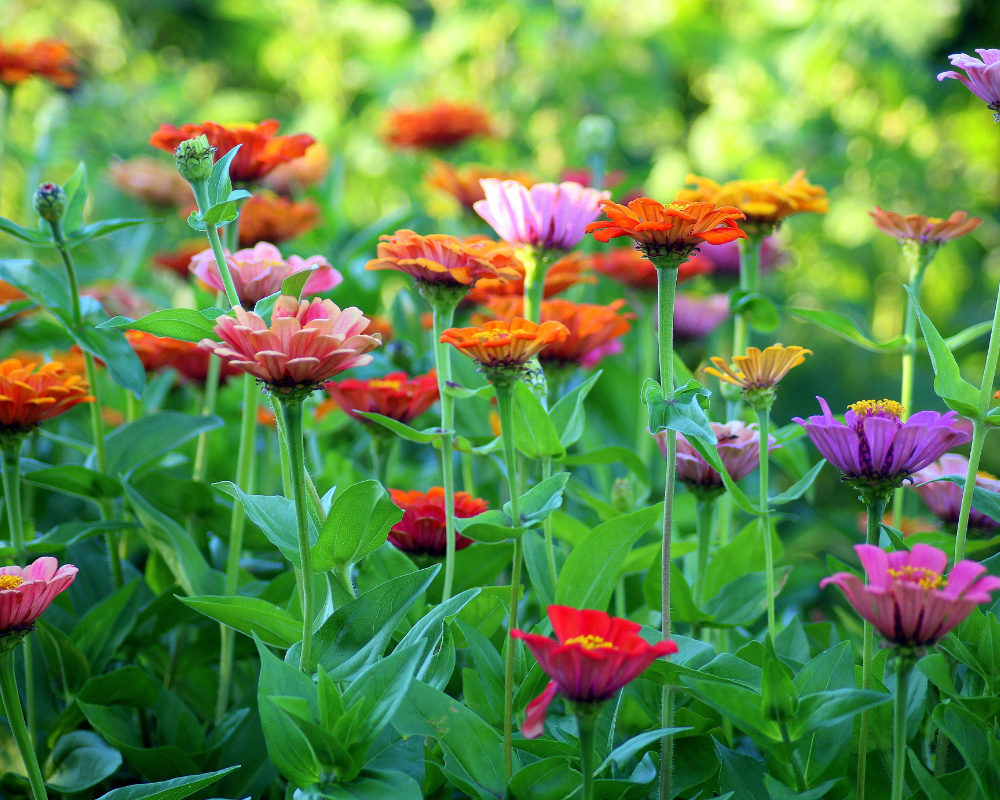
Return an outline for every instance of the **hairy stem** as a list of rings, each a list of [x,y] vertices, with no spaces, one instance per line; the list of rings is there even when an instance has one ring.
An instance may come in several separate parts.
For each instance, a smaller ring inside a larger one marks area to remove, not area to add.
[[[8,652],[0,656],[0,693],[11,730],[28,774],[28,778],[34,800],[46,800],[47,794],[33,745],[26,726],[16,683],[14,668],[13,653]]]
[[[908,684],[913,662],[908,655],[901,652],[898,656],[896,675],[895,700],[893,714],[893,758],[891,800],[903,800],[905,787],[906,743],[907,739],[906,720]]]
[[[865,792],[868,740],[870,724],[870,711],[862,711],[860,723],[857,777],[857,800],[864,800]],[[877,494],[867,502],[867,525],[866,544],[878,546],[881,532],[881,525],[888,498],[884,495]],[[862,690],[871,690],[874,651],[874,629],[870,622],[865,621],[863,639]]]
[[[759,502],[762,513],[759,519],[764,546],[767,601],[767,616],[768,630],[773,640],[776,636],[774,560],[769,513],[769,497],[768,492],[769,476],[768,465],[770,416],[768,408],[762,407],[756,410],[759,433],[759,477],[760,485]]]

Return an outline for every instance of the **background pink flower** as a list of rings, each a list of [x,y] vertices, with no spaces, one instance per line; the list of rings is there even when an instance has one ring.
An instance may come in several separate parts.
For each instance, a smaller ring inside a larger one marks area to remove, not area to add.
[[[0,633],[27,628],[32,625],[48,607],[56,596],[71,585],[78,571],[77,567],[67,564],[59,568],[57,559],[50,557],[41,557],[27,567],[7,566],[0,568]]]
[[[943,522],[954,525],[958,522],[962,498],[962,489],[952,482],[935,480],[943,476],[966,476],[968,467],[968,458],[957,454],[945,454],[937,461],[927,466],[913,475],[913,487],[930,510]],[[969,517],[968,526],[982,530],[992,530],[1000,524],[1000,520],[994,520],[973,507]],[[981,472],[976,479],[976,485],[993,492],[1000,492],[1000,480]]]

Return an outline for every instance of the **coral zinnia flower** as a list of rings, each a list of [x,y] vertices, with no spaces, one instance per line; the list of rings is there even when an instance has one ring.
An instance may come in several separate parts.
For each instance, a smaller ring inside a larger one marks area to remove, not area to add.
[[[126,161],[119,160],[112,163],[108,168],[109,177],[118,188],[131,197],[158,206],[190,205],[196,201],[190,185],[178,172],[174,167],[164,164],[160,160],[145,156],[138,156]]]
[[[955,526],[959,519],[963,492],[961,488],[952,482],[935,480],[943,476],[966,476],[968,467],[968,458],[957,454],[945,454],[936,461],[919,470],[912,475],[912,486],[930,510],[944,523]],[[1000,520],[995,520],[972,507],[968,523],[970,527],[982,530],[992,530],[1000,526]],[[992,492],[1000,492],[1000,480],[986,472],[978,472],[974,485]]]
[[[443,487],[432,487],[426,492],[389,489],[393,503],[404,511],[403,518],[393,526],[388,535],[388,540],[400,550],[416,555],[443,556],[446,552],[446,520]],[[459,518],[473,517],[488,510],[489,502],[474,497],[466,492],[455,492],[454,501],[455,516]],[[456,533],[456,551],[473,544],[473,540]]]
[[[357,412],[373,412],[407,424],[426,411],[439,397],[436,371],[432,369],[429,373],[410,378],[404,371],[392,372],[383,377],[364,380],[354,379],[326,383],[324,387],[334,403],[352,417],[369,425],[370,421]],[[322,415],[318,410],[317,417]]]
[[[237,307],[233,309],[236,318],[227,315],[218,318],[214,331],[223,341],[204,339],[199,343],[201,347],[219,356],[225,362],[255,376],[272,391],[286,393],[295,389],[311,389],[347,369],[367,365],[373,359],[368,353],[382,343],[379,337],[364,335],[369,322],[358,308],[341,309],[331,301],[318,299],[297,301],[295,297],[283,294],[275,301],[270,328],[258,314]]]
[[[849,407],[843,423],[834,418],[826,401],[817,396],[823,416],[812,416],[807,420],[792,418],[795,422],[803,426],[821,454],[851,482],[877,488],[898,485],[951,449],[971,441],[971,435],[958,427],[955,411],[950,411],[943,415],[932,411],[919,412],[902,421],[904,410],[900,404],[890,400],[857,402]]]
[[[553,321],[537,324],[519,317],[508,321],[488,321],[481,327],[452,328],[443,332],[440,341],[454,346],[463,354],[476,361],[485,369],[492,371],[521,367],[551,344],[563,341],[570,333],[564,324]]]
[[[224,251],[238,297],[245,307],[252,308],[258,301],[279,291],[284,280],[296,273],[305,270],[313,270],[303,289],[304,295],[328,291],[341,283],[343,277],[320,254],[304,259],[294,255],[285,260],[275,245],[261,241],[254,248],[240,250],[233,254]],[[224,285],[212,250],[208,249],[193,257],[190,264],[190,271],[213,290],[224,291]]]
[[[879,230],[901,241],[912,241],[922,244],[940,245],[947,241],[966,235],[974,230],[982,223],[982,219],[977,217],[969,218],[966,211],[954,211],[947,220],[919,215],[908,215],[904,217],[896,212],[885,211],[877,206],[869,213]]]
[[[473,164],[456,167],[444,161],[435,160],[430,171],[425,178],[426,183],[433,188],[441,190],[451,195],[465,208],[472,209],[476,202],[485,199],[486,195],[480,181],[484,179],[513,180],[527,187],[534,185],[535,181],[530,174],[518,171],[507,171]]]
[[[366,270],[392,269],[411,275],[416,281],[429,284],[443,284],[455,287],[470,286],[481,278],[517,279],[521,274],[515,265],[517,260],[512,250],[504,244],[480,238],[464,242],[452,236],[441,234],[423,236],[402,228],[390,236],[381,235],[377,250],[377,257],[366,264]]]
[[[203,238],[182,241],[174,251],[156,253],[152,259],[155,266],[172,271],[182,278],[187,278],[190,272],[189,268],[192,258],[205,250],[205,242]]]
[[[26,632],[34,630],[34,623],[48,607],[57,595],[68,588],[74,580],[79,569],[70,563],[59,567],[57,559],[50,557],[41,557],[26,567],[8,566],[0,568],[0,636],[6,636],[13,632]]]
[[[9,86],[13,86],[35,76],[48,80],[60,88],[72,90],[78,83],[77,62],[68,44],[64,41],[51,39],[28,44],[20,43],[0,43],[0,83]]]
[[[982,60],[963,53],[950,55],[949,60],[952,65],[966,71],[966,75],[953,71],[946,71],[938,74],[937,78],[940,82],[945,79],[958,79],[974,94],[986,102],[989,109],[995,112],[994,117],[996,121],[1000,121],[1000,49],[976,49]]]
[[[171,152],[183,141],[205,134],[210,144],[216,148],[214,155],[216,161],[224,156],[237,145],[242,145],[230,167],[230,177],[233,182],[247,183],[259,180],[280,164],[285,163],[302,156],[315,141],[313,137],[307,134],[276,136],[281,124],[273,119],[264,121],[256,125],[241,125],[225,126],[209,121],[199,124],[185,124],[179,128],[172,125],[163,125],[150,138],[149,145]]]
[[[579,283],[597,283],[597,278],[585,273],[590,262],[587,255],[577,252],[571,252],[556,261],[546,272],[543,290],[544,297],[548,298],[558,294]],[[520,274],[519,278],[505,281],[497,279],[486,278],[479,280],[467,296],[468,301],[485,306],[495,297],[523,296],[525,271],[522,263],[516,259],[511,265]]]
[[[297,237],[315,228],[320,223],[320,208],[313,200],[298,202],[282,197],[271,192],[264,191],[257,193],[243,204],[239,218],[239,245],[244,248],[251,247],[262,242],[281,243]]]
[[[135,330],[130,330],[125,333],[126,338],[147,372],[154,372],[172,365],[177,357],[189,351],[198,349],[197,344],[166,337],[156,336],[147,332]]]
[[[328,172],[330,165],[330,154],[326,147],[319,141],[308,147],[303,156],[278,165],[265,176],[262,182],[267,188],[281,195],[293,195],[322,181]]]
[[[684,292],[676,294],[673,321],[675,339],[691,341],[703,338],[720,326],[730,315],[730,300],[727,294],[720,293],[704,296],[696,295]]]
[[[400,147],[420,149],[440,149],[455,146],[472,137],[492,133],[489,119],[483,110],[474,104],[439,100],[429,106],[418,108],[402,108],[393,110],[388,116],[386,137],[389,142]]]
[[[523,640],[547,675],[552,679],[542,694],[529,703],[522,732],[526,738],[535,738],[543,734],[546,709],[558,692],[572,703],[589,704],[603,703],[624,686],[636,678],[660,657],[677,652],[678,648],[674,642],[666,640],[650,645],[639,633],[641,625],[624,619],[613,617],[602,611],[588,609],[580,610],[566,606],[550,605],[547,610],[557,640],[515,629],[511,631],[511,637]]]
[[[811,355],[813,351],[797,346],[786,347],[778,343],[766,348],[763,352],[755,347],[747,347],[745,355],[737,355],[733,357],[734,367],[730,367],[722,358],[712,356],[711,361],[718,368],[706,367],[703,371],[716,377],[725,382],[741,388],[750,400],[759,397],[773,396],[773,391],[784,376],[793,368],[803,363],[806,355]]]
[[[610,197],[610,192],[587,188],[573,182],[535,184],[529,189],[517,181],[509,180],[483,179],[481,183],[486,198],[473,204],[476,212],[489,223],[503,240],[514,245],[528,245],[545,249],[570,250],[581,241],[591,222],[600,214],[600,204]]]
[[[858,613],[875,627],[885,639],[893,645],[907,647],[923,647],[933,645],[964,620],[978,604],[992,601],[991,593],[1000,587],[1000,578],[986,575],[986,566],[967,560],[959,561],[945,577],[948,557],[942,550],[923,544],[915,544],[911,551],[901,550],[889,554],[872,545],[856,545],[855,549],[867,574],[868,586],[853,573],[841,572],[821,580],[820,587],[836,584]]]
[[[639,198],[625,206],[606,200],[600,203],[609,220],[594,222],[587,226],[586,231],[593,234],[597,240],[606,243],[616,237],[629,236],[648,259],[670,258],[670,266],[676,267],[685,260],[695,248],[703,242],[719,244],[748,236],[739,227],[736,221],[744,218],[743,213],[734,207],[717,207],[711,202],[676,202],[666,206],[648,198]]]
[[[634,288],[655,290],[657,286],[657,273],[655,265],[639,251],[631,247],[614,249],[604,253],[596,252],[589,255],[590,263],[596,271],[617,282]],[[681,283],[698,275],[711,273],[714,268],[713,262],[695,251],[678,269],[677,282]]]
[[[80,403],[94,402],[94,397],[88,394],[88,383],[82,375],[66,368],[59,360],[46,363],[24,362],[17,358],[9,358],[0,362],[0,434],[20,434],[28,431],[43,422],[62,415]]]

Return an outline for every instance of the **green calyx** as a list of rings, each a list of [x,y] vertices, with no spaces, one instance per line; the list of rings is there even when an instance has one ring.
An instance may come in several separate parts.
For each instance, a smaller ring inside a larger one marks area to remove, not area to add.
[[[430,281],[416,280],[415,284],[418,291],[434,309],[454,308],[458,303],[470,290],[472,286],[446,281],[434,282]]]
[[[770,410],[776,398],[777,386],[773,386],[752,388],[744,390],[744,396],[747,402],[755,412],[766,412]]]
[[[27,634],[35,630],[35,625],[29,625],[25,626],[12,628],[0,632],[0,657],[6,656],[13,652],[18,645],[24,640]]]
[[[497,390],[508,390],[525,376],[527,364],[516,363],[512,364],[482,365],[479,370]]]
[[[680,265],[687,261],[691,254],[695,249],[696,245],[681,245],[677,246],[650,244],[644,244],[638,247],[645,257],[654,264],[657,269],[678,269]]]
[[[210,145],[206,135],[203,134],[197,137],[183,141],[178,145],[174,152],[176,166],[182,177],[189,182],[207,180],[211,175],[214,163],[214,154],[217,148]]]

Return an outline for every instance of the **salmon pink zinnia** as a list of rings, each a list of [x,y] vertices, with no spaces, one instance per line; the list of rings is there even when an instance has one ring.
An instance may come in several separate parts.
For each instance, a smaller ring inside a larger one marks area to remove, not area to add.
[[[78,571],[77,567],[67,564],[59,567],[57,559],[50,557],[41,557],[26,567],[8,566],[0,568],[0,636],[7,636],[14,632],[27,632],[34,629],[34,623],[48,607],[56,596],[72,584]]]

